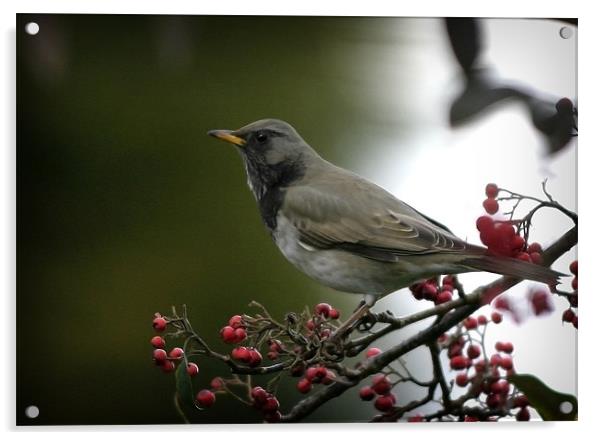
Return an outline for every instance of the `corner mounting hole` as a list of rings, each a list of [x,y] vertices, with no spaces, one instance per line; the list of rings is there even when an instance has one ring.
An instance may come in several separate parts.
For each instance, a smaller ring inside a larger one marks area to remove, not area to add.
[[[39,25],[35,22],[30,22],[25,25],[25,29],[26,33],[30,35],[34,35],[38,34],[39,30],[40,30]]]
[[[569,414],[571,413],[573,409],[573,405],[570,402],[566,401],[564,402],[562,402],[559,407],[560,411],[564,414]]]
[[[28,406],[25,410],[25,414],[28,418],[33,419],[37,418],[38,417],[40,412],[38,407],[34,405],[30,405],[32,406]]]
[[[573,30],[569,27],[565,26],[560,29],[559,33],[562,39],[567,39],[571,38],[573,34]]]

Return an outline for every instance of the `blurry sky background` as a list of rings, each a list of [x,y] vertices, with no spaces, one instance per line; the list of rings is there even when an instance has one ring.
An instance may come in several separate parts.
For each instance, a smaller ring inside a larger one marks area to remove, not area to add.
[[[187,304],[193,325],[218,349],[230,349],[219,341],[218,330],[234,313],[251,312],[247,305],[253,299],[265,304],[276,316],[325,300],[349,314],[360,298],[323,288],[297,271],[279,253],[264,230],[236,150],[205,135],[210,128],[236,128],[260,118],[274,117],[288,121],[327,159],[377,182],[411,205],[449,226],[458,236],[479,243],[474,221],[481,214],[485,183],[492,181],[524,194],[541,195],[540,184],[547,177],[549,191],[569,209],[576,209],[576,153],[573,144],[550,160],[544,157],[543,141],[534,130],[522,105],[508,104],[463,127],[451,129],[448,123],[449,104],[463,85],[441,20],[384,18],[20,15],[17,21],[17,241],[17,423],[25,424],[180,423],[172,404],[174,380],[152,366],[150,359],[151,318],[155,311],[168,312],[171,305]],[[576,97],[576,35],[566,40],[559,37],[560,21],[492,19],[483,21],[487,60],[505,77],[529,84],[555,97]],[[565,302],[557,300],[556,314],[515,325],[509,320],[487,332],[490,344],[507,339],[515,343],[516,371],[535,374],[557,390],[576,394],[576,331],[559,323]],[[376,412],[370,403],[361,403],[353,390],[317,411],[308,421],[362,421]],[[212,423],[240,422],[259,422],[259,416],[231,399],[224,398],[194,421]],[[560,214],[544,211],[536,220],[531,237],[545,245],[571,226]],[[405,289],[377,303],[376,309],[406,314],[431,304],[414,301]],[[202,360],[195,388],[206,387],[213,375],[226,373],[218,364]],[[487,274],[468,274],[461,278],[469,289],[495,278]],[[419,375],[424,373],[425,356],[419,350],[406,361]],[[23,416],[27,405],[38,405],[41,416],[31,421]],[[299,397],[292,389],[281,397],[285,410]],[[36,21],[41,30],[35,37],[24,33],[25,23]],[[389,345],[418,329],[418,325],[387,338]],[[416,389],[398,389],[398,400],[412,400]],[[561,259],[556,268],[564,272],[576,252]],[[521,297],[529,283],[521,283],[511,294]]]

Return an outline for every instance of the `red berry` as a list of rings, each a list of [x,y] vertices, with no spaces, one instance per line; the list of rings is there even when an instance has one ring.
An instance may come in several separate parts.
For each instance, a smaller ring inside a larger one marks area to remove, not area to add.
[[[529,254],[525,252],[520,252],[520,253],[516,255],[516,258],[523,261],[530,263],[532,262],[530,254]]]
[[[167,320],[162,317],[157,317],[153,319],[153,328],[158,332],[162,332],[166,329],[167,325]]]
[[[162,370],[166,373],[170,373],[174,371],[176,367],[175,368],[175,363],[169,360],[165,360],[161,365]]]
[[[532,253],[536,252],[541,254],[542,250],[543,251],[542,247],[539,243],[535,242],[532,243],[527,246],[527,252],[531,254]]]
[[[579,278],[575,277],[572,280],[571,287],[572,285],[573,290],[578,290],[578,279]]]
[[[529,405],[529,402],[526,396],[521,394],[522,395],[518,395],[513,399],[512,403],[513,408],[521,407],[525,407]]]
[[[184,353],[183,349],[179,347],[176,347],[172,349],[169,354],[169,357],[173,359],[180,359],[183,357]]]
[[[377,374],[372,381],[372,387],[374,391],[378,394],[383,395],[388,394],[392,388],[392,385],[388,377],[383,374]]]
[[[488,407],[492,408],[496,408],[501,405],[501,400],[498,394],[489,394],[486,399],[486,403]]]
[[[578,260],[576,260],[572,262],[569,267],[570,272],[576,276],[578,275]]]
[[[215,377],[211,380],[210,385],[213,390],[221,390],[225,385],[224,381],[221,377],[217,376],[219,377]]]
[[[197,364],[190,362],[189,362],[187,366],[187,374],[192,377],[192,376],[196,376],[199,372],[199,368]]]
[[[510,310],[510,306],[507,298],[503,297],[499,297],[495,300],[494,305],[494,307],[501,310]]]
[[[459,373],[456,377],[455,382],[458,386],[463,387],[465,387],[468,383],[469,382],[468,375],[465,373]]]
[[[488,214],[492,215],[498,212],[499,208],[499,205],[497,200],[493,198],[488,198],[483,202],[483,206],[485,210]]]
[[[540,253],[536,252],[532,252],[528,254],[530,258],[532,263],[535,264],[540,265],[543,263],[543,259]]]
[[[155,362],[159,364],[162,363],[167,360],[167,353],[165,350],[161,349],[155,349],[153,352],[153,358]]]
[[[410,286],[410,290],[415,299],[420,300],[424,299],[424,296],[422,292],[422,285],[421,283],[417,283]]]
[[[322,379],[321,383],[324,385],[328,385],[335,381],[336,375],[333,371],[329,370],[327,370],[327,372],[326,376]]]
[[[530,300],[533,311],[537,316],[553,311],[553,305],[551,301],[551,295],[547,291],[543,290],[536,290],[529,293]]]
[[[269,396],[266,400],[262,407],[262,410],[266,412],[274,412],[278,410],[280,406],[279,402],[277,398],[273,396]]]
[[[313,331],[315,329],[315,325],[313,319],[309,319],[306,323],[306,327],[309,331]]]
[[[319,303],[314,307],[314,311],[315,315],[321,315],[325,318],[328,318],[329,316],[330,311],[332,308],[329,304],[325,303]]]
[[[453,296],[452,292],[448,290],[444,290],[439,293],[438,294],[436,300],[436,304],[442,304],[448,302],[452,300]]]
[[[376,356],[382,353],[382,350],[376,347],[370,347],[366,352],[365,356],[368,358],[375,356]]]
[[[296,386],[298,391],[305,395],[307,393],[311,390],[312,386],[312,382],[305,378],[302,378],[297,384]]]
[[[493,312],[491,315],[491,319],[493,323],[498,324],[501,322],[502,322],[503,317],[502,316],[499,312]]]
[[[241,327],[234,329],[234,343],[238,343],[242,342],[247,338],[247,334],[245,329]]]
[[[261,363],[263,359],[261,354],[260,353],[260,352],[255,349],[250,349],[248,350],[249,356],[249,361],[248,359],[249,366],[253,367],[257,366]]]
[[[481,359],[474,364],[475,371],[481,373],[479,372],[484,372],[486,368],[486,361],[483,359]]]
[[[431,301],[435,301],[437,297],[438,290],[437,287],[430,283],[427,282],[423,284],[422,290],[422,294],[424,298]]]
[[[282,352],[283,350],[283,346],[281,341],[277,340],[272,340],[269,347],[270,351],[278,352]]]
[[[508,382],[506,380],[500,379],[490,385],[490,392],[494,394],[507,395],[510,387]]]
[[[478,325],[486,325],[488,322],[487,317],[484,315],[479,315],[477,318]]]
[[[529,421],[530,419],[530,413],[527,407],[522,407],[516,415],[516,420],[519,421]]]
[[[477,319],[471,316],[464,320],[464,326],[467,330],[474,329],[478,327],[478,323]]]
[[[504,352],[509,354],[512,353],[514,348],[512,343],[510,342],[505,342],[498,341],[495,345],[495,349],[499,351]]]
[[[471,416],[465,416],[464,418],[464,422],[479,422],[479,419],[477,417]]]
[[[455,283],[455,280],[453,275],[446,275],[442,280],[442,284],[445,285],[451,286],[453,287]],[[485,217],[488,218],[491,220],[490,217]]]
[[[490,198],[494,198],[498,196],[499,190],[498,186],[494,183],[490,183],[486,185],[486,187],[485,192],[487,197]]]
[[[242,327],[244,327],[244,324],[243,319],[241,315],[233,315],[229,320],[229,326],[230,326],[235,329]]]
[[[233,327],[229,326],[224,326],[220,331],[220,335],[223,341],[227,343],[235,343],[236,339],[235,330]]]
[[[196,396],[196,400],[200,406],[204,407],[205,408],[210,407],[214,404],[216,399],[215,394],[211,391],[206,389],[202,389]]]
[[[475,344],[471,344],[467,349],[467,354],[469,358],[474,359],[480,356],[481,352],[481,350],[479,346]]]
[[[248,348],[246,347],[236,347],[232,350],[231,355],[231,357],[235,360],[245,363],[248,363],[250,360],[250,352]]]
[[[316,371],[315,376],[319,381],[326,377],[328,375],[328,371],[325,367],[321,366],[319,367],[317,367]]]
[[[514,250],[521,250],[524,248],[525,242],[524,238],[522,236],[518,235],[514,235],[511,240],[511,248]]]
[[[490,357],[489,362],[492,367],[495,367],[500,365],[502,358],[497,352]]]
[[[373,399],[374,398],[376,394],[372,388],[373,387],[367,386],[363,386],[360,390],[359,394],[361,399],[365,401],[369,401]]]
[[[269,396],[266,390],[259,386],[255,386],[251,391],[251,397],[253,398],[254,402],[258,403],[260,406],[264,404]]]
[[[318,372],[318,368],[316,367],[309,367],[305,372],[305,378],[312,382],[318,382],[319,380],[317,377]]]
[[[160,336],[153,336],[155,337],[151,338],[151,345],[156,348],[161,349],[165,347],[165,340]]]
[[[468,359],[461,355],[459,355],[450,359],[450,367],[455,370],[462,370],[466,368]]]
[[[448,351],[448,356],[450,359],[457,356],[461,355],[462,351],[463,344],[457,343],[457,342],[449,346]]]
[[[577,330],[578,326],[578,316],[574,316],[572,320],[573,327],[574,326]]]
[[[329,311],[329,318],[332,319],[339,319],[340,315],[340,313],[337,309],[333,308]]]
[[[511,357],[503,357],[500,362],[500,365],[503,369],[508,370],[514,369],[513,368],[513,362]]]
[[[396,399],[395,398],[392,394],[385,394],[387,395],[382,395],[377,398],[374,403],[375,408],[379,410],[380,411],[385,412],[390,411],[393,407],[395,403]]]

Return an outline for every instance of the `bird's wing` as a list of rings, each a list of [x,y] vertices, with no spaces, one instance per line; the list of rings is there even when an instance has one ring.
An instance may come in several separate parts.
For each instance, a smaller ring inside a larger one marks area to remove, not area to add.
[[[324,181],[316,179],[310,184],[288,187],[280,212],[299,230],[299,239],[304,245],[321,249],[338,248],[380,261],[394,262],[405,256],[438,253],[461,253],[473,247],[452,234],[443,226],[433,222],[380,187],[358,176],[339,178],[330,176]]]

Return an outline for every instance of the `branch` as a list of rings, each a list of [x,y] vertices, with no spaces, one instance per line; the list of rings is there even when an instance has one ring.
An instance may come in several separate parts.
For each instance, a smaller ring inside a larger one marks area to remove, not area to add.
[[[289,413],[282,417],[282,422],[292,422],[301,420],[310,414],[326,402],[342,394],[368,376],[376,373],[396,359],[420,346],[434,342],[437,337],[462,321],[496,296],[520,282],[519,278],[505,276],[499,278],[493,282],[478,288],[464,298],[465,303],[447,314],[427,328],[406,340],[382,353],[367,360],[356,369],[350,371],[346,381],[338,381],[298,402]],[[544,264],[548,266],[577,244],[577,227],[573,227],[544,251],[542,255]],[[389,326],[385,334],[396,329]],[[491,292],[496,293],[493,297]]]

